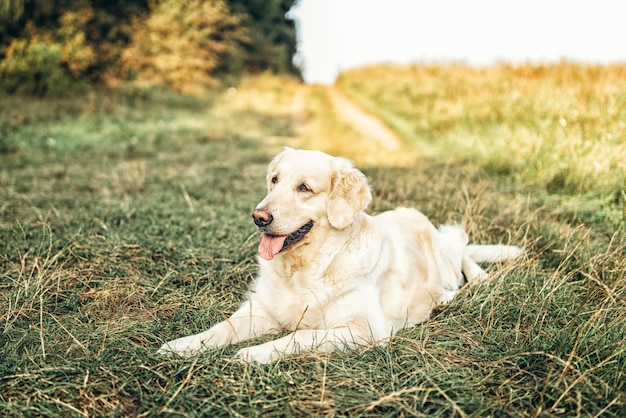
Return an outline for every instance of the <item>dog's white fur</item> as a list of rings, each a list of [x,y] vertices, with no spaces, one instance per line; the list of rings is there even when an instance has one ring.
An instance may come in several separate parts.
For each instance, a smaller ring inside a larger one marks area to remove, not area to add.
[[[270,162],[267,175],[268,194],[256,208],[270,214],[274,220],[262,230],[269,235],[287,235],[313,220],[313,229],[293,248],[277,254],[270,261],[259,258],[260,272],[252,287],[248,298],[230,318],[199,334],[178,339],[164,344],[158,352],[165,354],[195,355],[213,347],[242,342],[275,330],[290,330],[288,335],[263,344],[243,348],[236,354],[243,360],[265,363],[274,361],[282,355],[308,350],[328,351],[374,342],[382,343],[399,330],[427,320],[436,306],[453,298],[465,280],[472,281],[486,277],[486,272],[475,262],[504,260],[519,256],[524,251],[517,247],[501,245],[486,246],[468,245],[467,235],[460,226],[450,225],[436,229],[425,215],[414,209],[401,208],[374,216],[367,215],[364,211],[372,199],[366,177],[346,159],[330,156],[321,152],[286,149]]]

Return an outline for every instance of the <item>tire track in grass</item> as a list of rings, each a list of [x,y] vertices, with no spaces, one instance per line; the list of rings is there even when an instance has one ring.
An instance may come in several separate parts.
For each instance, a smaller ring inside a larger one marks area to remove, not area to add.
[[[363,136],[376,141],[386,149],[395,151],[401,149],[403,143],[401,139],[377,117],[365,111],[355,103],[333,87],[329,87],[328,92],[329,97],[339,118],[343,119],[353,125],[356,130],[360,132]]]
[[[286,145],[311,149],[318,149],[333,155],[347,157],[362,166],[372,165],[377,166],[404,166],[413,165],[416,160],[424,155],[419,149],[410,146],[374,114],[365,110],[335,87],[318,85],[302,85],[292,93],[290,112],[294,136]]]

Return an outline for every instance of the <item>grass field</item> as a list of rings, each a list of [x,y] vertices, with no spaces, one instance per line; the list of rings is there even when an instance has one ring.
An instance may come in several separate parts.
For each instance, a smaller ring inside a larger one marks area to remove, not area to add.
[[[527,183],[542,185],[552,190],[603,196],[609,199],[623,199],[626,170],[626,65],[588,66],[563,63],[549,66],[524,65],[513,67],[505,65],[483,68],[459,66],[411,66],[397,67],[378,66],[353,70],[342,75],[338,81],[339,87],[365,107],[379,115],[408,141],[424,148],[439,159],[454,160],[475,164],[491,172],[507,175]]]
[[[239,87],[204,98],[181,97],[166,91],[96,91],[79,98],[52,100],[10,97],[0,99],[0,409],[2,416],[446,416],[624,416],[626,412],[626,253],[623,170],[626,112],[622,69],[607,70],[602,77],[589,78],[585,90],[603,95],[580,96],[576,125],[567,97],[558,96],[553,71],[571,71],[557,66],[541,70],[519,69],[519,79],[536,87],[520,87],[517,95],[503,94],[502,79],[485,70],[484,79],[464,68],[426,68],[432,82],[406,86],[402,68],[384,81],[372,75],[372,88],[386,84],[390,91],[383,100],[365,88],[359,72],[343,74],[338,87],[384,120],[406,141],[404,148],[394,151],[372,148],[352,126],[334,116],[326,89],[271,76],[249,77]],[[402,205],[416,206],[437,223],[464,221],[475,243],[512,242],[528,248],[528,256],[514,263],[489,266],[494,278],[487,284],[465,288],[454,301],[438,310],[428,322],[401,332],[386,347],[370,346],[349,353],[303,354],[267,366],[240,363],[232,358],[238,347],[228,347],[191,359],[157,357],[156,350],[164,341],[202,330],[233,313],[254,274],[258,237],[249,215],[263,194],[266,162],[285,145],[320,148],[354,158],[371,181],[374,197],[371,214]],[[587,132],[590,152],[548,154],[565,143],[557,141],[527,157],[525,137],[545,143],[561,128],[563,140]],[[498,117],[481,119],[455,93],[478,83],[484,96],[497,98]],[[407,100],[405,90],[417,106],[422,95],[434,110],[416,109],[413,120],[389,104]],[[583,167],[592,158],[616,171],[565,169],[558,179],[553,166]],[[490,161],[489,145],[497,141],[502,162]],[[465,151],[464,139],[485,148],[483,154]],[[439,108],[450,108],[445,124]],[[599,135],[603,127],[613,136]]]

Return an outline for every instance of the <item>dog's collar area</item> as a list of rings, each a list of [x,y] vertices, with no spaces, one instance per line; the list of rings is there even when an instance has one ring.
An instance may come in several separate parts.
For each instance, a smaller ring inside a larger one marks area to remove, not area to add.
[[[286,250],[293,245],[302,240],[307,233],[311,230],[314,222],[310,221],[291,234],[287,236],[280,251],[281,252]]]

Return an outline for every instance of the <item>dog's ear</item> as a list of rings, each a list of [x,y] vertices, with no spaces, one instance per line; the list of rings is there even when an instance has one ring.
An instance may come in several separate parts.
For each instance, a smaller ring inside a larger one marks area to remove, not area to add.
[[[331,190],[327,206],[327,214],[330,225],[337,229],[342,229],[352,224],[357,213],[361,212],[368,206],[372,199],[371,192],[365,175],[353,166],[351,161],[341,158],[337,158],[334,162],[331,178]]]

